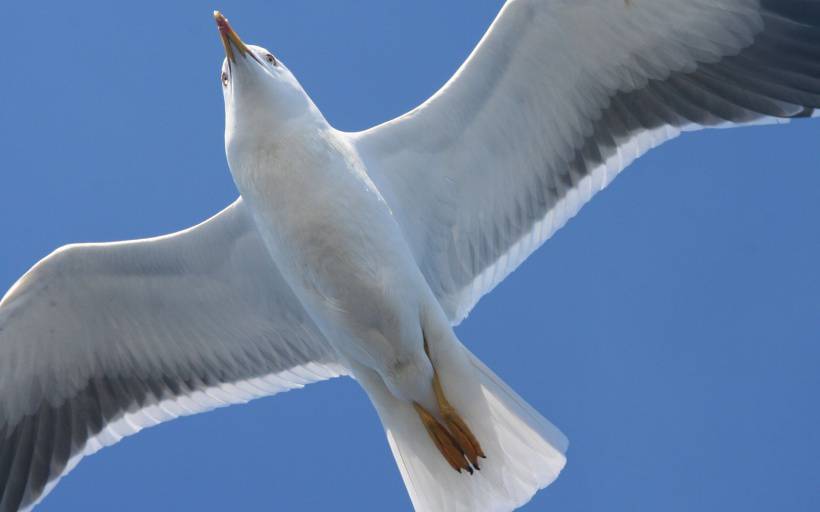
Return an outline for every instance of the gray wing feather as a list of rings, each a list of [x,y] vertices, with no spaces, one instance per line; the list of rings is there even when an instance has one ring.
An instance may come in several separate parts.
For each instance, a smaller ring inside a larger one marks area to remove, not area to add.
[[[0,301],[0,512],[9,512],[32,507],[83,457],[144,428],[176,417],[265,396],[345,373],[331,348],[288,287],[263,246],[241,200],[203,224],[174,235],[141,241],[70,246],[57,251],[30,270]]]
[[[455,76],[429,100],[403,117],[350,136],[404,230],[423,273],[453,322],[458,323],[481,297],[501,281],[637,156],[685,131],[771,122],[811,116],[820,104],[820,1],[806,0],[509,0],[487,34]]]

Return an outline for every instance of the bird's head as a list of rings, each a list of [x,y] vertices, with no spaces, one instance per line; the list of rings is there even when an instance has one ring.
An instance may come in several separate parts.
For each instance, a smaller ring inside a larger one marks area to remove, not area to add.
[[[266,134],[271,137],[293,125],[304,124],[322,116],[294,76],[281,61],[265,48],[245,44],[220,12],[215,10],[214,16],[226,56],[221,68],[220,79],[224,98],[226,118],[226,142],[230,142],[237,134]]]

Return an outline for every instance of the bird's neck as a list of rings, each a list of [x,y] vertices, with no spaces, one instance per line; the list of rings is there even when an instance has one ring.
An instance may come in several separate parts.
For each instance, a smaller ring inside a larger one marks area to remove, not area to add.
[[[314,186],[338,171],[337,167],[346,160],[342,137],[322,117],[312,117],[267,130],[244,131],[226,141],[226,151],[234,180],[243,196],[252,201],[254,195],[263,194],[269,199],[289,192],[302,186]]]

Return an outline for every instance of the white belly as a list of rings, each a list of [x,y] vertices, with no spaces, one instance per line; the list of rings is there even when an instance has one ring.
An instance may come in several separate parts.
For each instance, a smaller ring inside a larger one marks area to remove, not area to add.
[[[296,155],[280,149],[263,149],[248,161],[230,163],[239,187],[254,214],[257,225],[272,256],[293,289],[330,341],[344,357],[377,370],[382,373],[417,364],[423,354],[420,321],[421,307],[433,297],[388,207],[356,158],[324,140],[319,140],[306,151],[302,145]]]

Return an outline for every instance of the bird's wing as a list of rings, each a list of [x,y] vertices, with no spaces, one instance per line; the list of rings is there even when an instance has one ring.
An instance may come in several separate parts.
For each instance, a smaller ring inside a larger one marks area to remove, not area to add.
[[[66,246],[44,259],[19,280],[0,302],[0,512],[9,512],[34,505],[83,457],[136,432],[169,419],[269,395],[347,373],[269,257],[241,200],[199,226],[173,235],[131,242]]]
[[[476,302],[509,274],[632,161],[651,148],[688,130],[763,122],[811,115],[820,104],[820,0],[509,0],[470,57],[444,87],[422,105],[403,116],[350,137],[400,223],[423,272],[454,324],[465,318]]]

